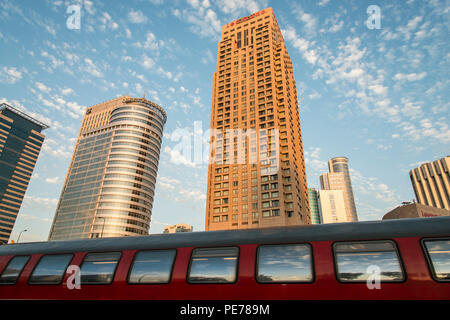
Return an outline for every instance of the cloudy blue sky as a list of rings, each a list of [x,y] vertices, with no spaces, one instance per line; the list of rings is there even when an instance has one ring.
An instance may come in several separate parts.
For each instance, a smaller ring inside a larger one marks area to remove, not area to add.
[[[450,139],[449,118],[449,1],[339,1],[195,0],[182,1],[144,0],[119,1],[61,0],[0,0],[0,102],[8,102],[51,126],[46,132],[46,138],[11,238],[15,240],[22,229],[29,229],[22,236],[23,241],[46,240],[48,235],[85,107],[125,94],[151,99],[165,108],[168,114],[163,144],[150,233],[160,233],[165,224],[191,223],[195,230],[204,230],[207,166],[179,153],[177,147],[181,138],[177,131],[190,132],[209,129],[212,79],[216,61],[216,51],[222,25],[269,6],[273,7],[293,62],[300,103],[300,113],[309,187],[319,187],[318,176],[327,170],[327,160],[335,156],[348,156],[358,212],[360,220],[380,219],[385,212],[414,197],[407,171],[423,162],[441,158],[449,154]],[[67,28],[67,8],[74,4],[81,5],[81,23],[79,31]],[[370,29],[366,26],[368,5],[377,5],[381,11],[381,29]]]

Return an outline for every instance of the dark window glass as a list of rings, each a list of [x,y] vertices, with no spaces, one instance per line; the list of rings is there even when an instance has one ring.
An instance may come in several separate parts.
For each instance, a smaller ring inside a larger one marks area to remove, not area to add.
[[[49,255],[42,257],[33,272],[29,279],[29,283],[34,284],[59,284],[63,279],[64,273],[72,258],[72,254],[66,254],[62,255]]]
[[[270,283],[271,282],[311,282],[313,278],[312,266],[311,247],[305,244],[293,244],[291,245],[269,245],[259,247],[258,252],[257,277],[258,282]]]
[[[435,279],[439,281],[450,281],[450,240],[430,240],[424,242],[427,251],[429,256],[432,267],[433,274]]]
[[[364,282],[371,278],[374,274],[379,272],[381,282],[403,281],[404,277],[395,245],[392,241],[378,242],[369,242],[339,243],[335,244],[335,260],[338,279],[343,282]]]
[[[128,282],[136,284],[143,283],[169,283],[171,272],[176,252],[175,250],[156,250],[154,251],[142,251],[137,253],[133,263]]]
[[[188,278],[190,283],[231,283],[236,281],[238,256],[239,252],[238,248],[210,248],[206,249],[197,249],[193,250]]]
[[[12,258],[6,267],[3,271],[0,277],[0,284],[15,284],[17,281],[19,277],[21,272],[28,261],[30,257],[28,256],[17,256],[13,258]]]
[[[112,282],[115,270],[120,258],[121,252],[112,252],[110,253],[91,253],[86,255],[82,264],[81,269],[81,284],[108,284]]]

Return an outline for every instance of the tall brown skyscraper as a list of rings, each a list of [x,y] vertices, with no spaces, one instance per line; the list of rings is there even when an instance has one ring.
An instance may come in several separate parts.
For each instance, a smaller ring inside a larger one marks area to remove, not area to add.
[[[412,184],[417,201],[422,204],[439,208],[450,210],[450,174],[449,170],[450,166],[450,155],[439,160],[423,164],[419,167],[409,171]]]
[[[133,98],[127,95],[87,108],[85,113],[49,236],[49,240],[61,240],[142,235],[148,234],[150,223],[163,129],[166,119],[166,113],[160,106],[144,98]]]
[[[206,214],[205,230],[235,229],[310,224],[310,216],[297,93],[292,64],[272,8],[268,8],[223,26],[221,40],[218,44],[217,67],[213,80],[213,88],[211,122],[213,133],[210,144]]]

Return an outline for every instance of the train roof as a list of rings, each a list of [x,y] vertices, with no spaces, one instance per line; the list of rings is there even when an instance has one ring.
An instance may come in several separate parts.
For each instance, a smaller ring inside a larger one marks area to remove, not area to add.
[[[0,245],[0,255],[50,254],[76,252],[98,252],[143,249],[160,249],[184,247],[202,247],[231,246],[241,244],[263,244],[296,243],[314,241],[349,241],[360,240],[389,239],[403,237],[435,237],[450,236],[450,217],[434,217],[432,218],[420,218],[374,221],[350,223],[343,223],[282,227],[200,232],[190,232],[171,234],[157,234],[145,236],[58,241],[35,242],[5,245]]]

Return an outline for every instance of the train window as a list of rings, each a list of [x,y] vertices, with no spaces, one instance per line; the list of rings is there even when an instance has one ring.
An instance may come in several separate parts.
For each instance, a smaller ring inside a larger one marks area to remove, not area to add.
[[[311,247],[307,244],[290,244],[288,245],[266,245],[258,247],[257,277],[257,281],[261,283],[272,283],[305,282],[313,282],[312,260]]]
[[[63,281],[64,274],[72,258],[72,254],[64,254],[60,255],[51,255],[43,256],[39,261],[32,274],[29,279],[29,284],[59,284]]]
[[[21,272],[28,261],[30,257],[31,256],[17,256],[13,258],[12,258],[0,276],[0,284],[15,284],[17,281],[19,277]]]
[[[155,250],[153,251],[141,251],[137,253],[134,259],[128,279],[128,283],[134,284],[169,283],[173,264],[176,253],[176,250]]]
[[[226,248],[214,248],[194,249],[192,255],[188,277],[188,283],[232,283],[236,281],[237,277],[237,270],[239,249],[235,247],[228,247]]]
[[[364,242],[342,243],[335,243],[334,246],[336,269],[338,280],[342,282],[365,282],[369,279],[372,279],[375,274],[379,275],[380,282],[400,282],[404,280],[404,274],[401,265],[399,256],[396,249],[395,243],[391,241],[374,241],[370,242],[366,241]]]
[[[450,242],[449,238],[444,240],[428,240],[424,242],[429,259],[431,263],[431,267],[434,279],[438,281],[450,281]]]
[[[108,253],[90,253],[86,255],[81,266],[81,284],[110,284],[113,280],[114,274],[118,263],[120,259],[121,253],[119,252],[112,252]]]

